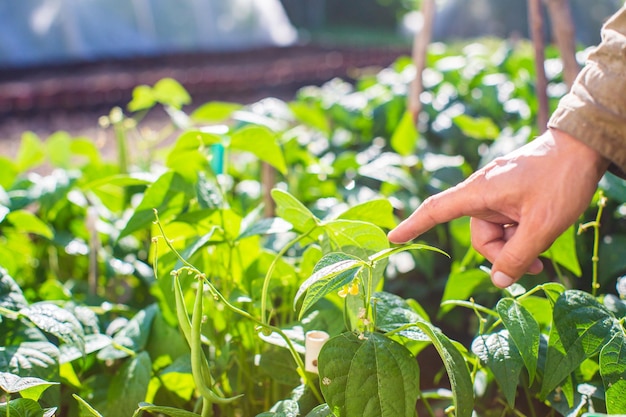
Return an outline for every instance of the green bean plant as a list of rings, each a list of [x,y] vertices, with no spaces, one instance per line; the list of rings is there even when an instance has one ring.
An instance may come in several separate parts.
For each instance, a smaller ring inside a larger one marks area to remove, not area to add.
[[[270,97],[248,105],[212,101],[193,108],[185,87],[171,79],[137,87],[127,109],[115,108],[99,122],[112,136],[117,157],[111,162],[92,140],[58,132],[43,140],[26,131],[16,156],[0,158],[0,414],[31,416],[310,416],[360,417],[434,415],[462,416],[625,414],[624,287],[626,235],[624,182],[607,173],[591,208],[581,217],[579,234],[573,225],[543,254],[545,272],[501,291],[491,284],[485,260],[471,248],[467,218],[437,226],[413,243],[399,246],[389,244],[385,234],[426,197],[458,183],[487,161],[533,138],[535,114],[532,53],[528,45],[489,40],[456,47],[433,44],[424,76],[424,110],[416,127],[405,108],[407,87],[414,74],[409,58],[351,82],[335,79],[323,85],[302,88],[291,102]],[[156,107],[164,109],[171,123],[154,131],[143,127],[145,115]],[[313,363],[307,360],[307,334],[328,335]],[[563,86],[559,71],[549,71],[552,106]],[[555,52],[548,49],[547,67],[558,67]]]

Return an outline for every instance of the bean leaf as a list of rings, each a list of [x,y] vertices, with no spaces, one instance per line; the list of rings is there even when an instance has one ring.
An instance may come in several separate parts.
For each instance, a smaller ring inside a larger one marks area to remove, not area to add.
[[[319,367],[322,392],[333,414],[337,417],[351,416],[374,417],[413,417],[415,413],[415,406],[419,390],[419,368],[415,359],[405,347],[382,335],[375,333],[366,333],[360,337],[350,333],[344,333],[329,340],[321,350],[319,358]]]
[[[378,226],[391,229],[396,225],[393,214],[393,207],[388,199],[375,199],[356,205],[348,209],[339,216],[338,219],[351,220],[357,220],[370,222]]]
[[[383,332],[387,332],[395,330],[418,321],[427,319],[427,317],[423,317],[410,307],[407,301],[396,295],[384,292],[378,292],[374,294],[374,300],[376,323],[376,327]],[[402,336],[415,341],[430,341],[430,338],[421,330],[412,326],[398,332]]]
[[[516,346],[507,330],[503,330],[497,333],[486,335],[479,335],[472,343],[471,349],[480,359],[485,364],[489,367],[493,373],[498,384],[502,390],[509,405],[514,408],[515,398],[520,373],[524,363]]]
[[[529,384],[532,385],[536,371],[539,352],[540,330],[538,323],[530,312],[514,299],[508,298],[504,298],[499,301],[496,308],[503,322],[509,333],[510,337],[514,342],[529,373]]]
[[[20,314],[28,319],[40,329],[57,337],[67,344],[77,347],[81,352],[85,351],[84,331],[80,323],[72,313],[54,304],[46,302],[40,302],[20,310]]]
[[[598,353],[603,346],[618,332],[621,326],[608,309],[601,304],[592,296],[586,292],[575,290],[569,290],[562,293],[555,303],[553,317],[555,331],[551,331],[541,392],[542,399],[558,385],[587,358]]]
[[[470,374],[465,361],[461,353],[450,339],[437,328],[428,322],[422,321],[415,323],[431,340],[443,361],[449,378],[453,394],[453,402],[455,406],[457,417],[470,417],[473,413],[474,398],[473,393],[473,386]]]
[[[141,352],[140,354],[128,359],[116,374],[111,382],[107,397],[108,409],[107,415],[116,416],[131,416],[136,409],[139,403],[145,400],[149,382],[151,377],[151,370],[152,362],[147,352]]]
[[[278,189],[274,189],[270,192],[276,204],[276,213],[285,220],[289,222],[293,225],[295,230],[302,232],[307,232],[312,229],[315,225],[320,223],[320,221],[314,214],[292,195],[285,191]]]
[[[606,406],[608,414],[626,414],[626,397],[624,394],[626,391],[626,337],[623,332],[619,332],[603,347],[600,353],[600,372],[606,392]]]
[[[364,265],[364,261],[352,256],[342,253],[331,253],[324,256],[316,265],[312,274],[306,281],[302,283],[296,294],[294,301],[294,308],[296,308],[298,302],[302,295],[307,293],[300,309],[300,319],[311,306],[331,292],[337,291],[342,287],[350,283]]]
[[[39,378],[33,377],[21,377],[12,373],[0,372],[0,389],[10,394],[19,393],[21,397],[31,399],[35,401],[39,400],[42,393],[49,387],[59,383],[53,382],[49,382]]]
[[[287,174],[287,168],[283,152],[278,143],[277,135],[268,128],[261,126],[247,126],[238,130],[231,135],[230,147],[234,149],[250,152],[263,161],[271,165],[283,174]]]

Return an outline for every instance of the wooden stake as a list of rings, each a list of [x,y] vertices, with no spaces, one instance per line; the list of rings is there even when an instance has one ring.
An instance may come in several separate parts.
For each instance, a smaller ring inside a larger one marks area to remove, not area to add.
[[[575,30],[569,0],[545,0],[552,25],[552,34],[556,44],[560,52],[563,63],[563,75],[565,83],[570,87],[572,86],[574,81],[580,70],[580,67],[576,59]]]
[[[416,70],[415,78],[411,84],[409,94],[408,107],[409,111],[413,118],[414,123],[417,125],[419,113],[421,112],[421,105],[420,96],[423,90],[423,83],[422,74],[426,64],[427,50],[431,40],[436,7],[435,0],[422,0],[422,5],[421,10],[423,17],[423,25],[421,30],[415,33],[412,52],[412,57]]]
[[[266,162],[262,162],[261,169],[261,175],[262,193],[264,204],[264,217],[269,218],[275,216],[275,205],[274,201],[271,196],[271,190],[275,187],[276,181],[276,172],[274,168]]]
[[[541,0],[528,0],[529,12],[529,25],[535,53],[535,59],[536,79],[535,86],[536,94],[539,106],[537,119],[540,134],[546,129],[549,116],[549,112],[547,90],[547,81],[544,64],[545,60],[543,32],[543,18],[542,13]]]

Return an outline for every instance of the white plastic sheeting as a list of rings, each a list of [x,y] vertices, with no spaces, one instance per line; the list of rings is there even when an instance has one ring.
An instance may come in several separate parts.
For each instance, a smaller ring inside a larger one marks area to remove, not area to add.
[[[263,46],[282,46],[294,43],[297,37],[296,31],[289,21],[279,0],[0,0],[0,66],[14,66],[69,61],[188,51],[219,51],[241,49]]]

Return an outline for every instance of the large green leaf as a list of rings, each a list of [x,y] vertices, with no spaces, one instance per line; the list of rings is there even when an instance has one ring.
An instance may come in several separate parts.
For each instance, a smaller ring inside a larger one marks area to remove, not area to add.
[[[47,302],[39,302],[31,305],[20,310],[20,314],[28,319],[40,329],[57,337],[67,344],[77,347],[81,352],[85,352],[85,335],[81,324],[72,313],[54,304]]]
[[[57,382],[49,382],[39,378],[33,377],[20,377],[20,376],[5,372],[0,372],[0,389],[9,394],[20,393],[20,397],[31,399],[35,401],[38,401],[42,393],[50,386],[58,384]]]
[[[343,220],[339,219],[330,221],[324,224],[324,231],[327,238],[327,251],[341,251],[348,252],[361,258],[365,259],[374,252],[380,251],[389,247],[389,242],[385,233],[377,226],[371,223],[357,220]]]
[[[234,111],[239,110],[242,106],[241,104],[226,102],[212,101],[202,105],[192,112],[190,116],[193,121],[200,122],[211,122],[209,123],[221,122],[229,118]]]
[[[479,335],[472,343],[471,349],[480,359],[493,373],[498,384],[502,390],[509,405],[514,409],[515,397],[520,373],[524,363],[516,346],[507,330],[503,330],[499,332],[487,335]]]
[[[49,226],[34,214],[25,210],[18,210],[10,212],[6,217],[5,220],[12,224],[19,232],[36,234],[51,240],[54,238],[54,232]]]
[[[140,230],[148,229],[154,220],[154,209],[157,209],[161,221],[166,221],[173,216],[179,213],[188,202],[194,195],[194,190],[192,185],[183,178],[180,174],[173,172],[166,172],[145,191],[142,201],[135,210],[133,214],[124,227],[119,236],[120,239],[133,233]]]
[[[266,127],[258,126],[247,126],[238,130],[231,135],[230,148],[245,151],[252,153],[261,160],[266,162],[271,165],[283,174],[287,174],[287,167],[285,161],[284,154],[278,142],[276,134]]]
[[[375,199],[353,206],[341,214],[337,219],[352,220],[357,220],[371,223],[381,227],[390,229],[396,227],[396,222],[393,215],[393,207],[388,199]]]
[[[151,372],[152,362],[147,352],[142,352],[137,355],[128,359],[115,375],[111,382],[107,397],[108,411],[107,415],[114,416],[131,416],[138,407],[139,403],[144,401],[148,389],[148,385],[151,377]]]
[[[394,131],[391,140],[391,146],[398,154],[406,156],[414,153],[419,134],[416,128],[415,122],[411,114],[408,110],[404,114],[398,125]]]
[[[331,253],[324,256],[316,265],[312,274],[299,288],[294,299],[294,309],[303,294],[306,294],[299,313],[300,318],[318,301],[330,293],[338,290],[352,281],[365,263],[361,259],[342,253]]]
[[[198,130],[187,130],[179,136],[170,152],[168,153],[165,166],[179,173],[189,180],[195,179],[199,173],[205,172],[209,165],[207,148],[212,145],[221,143],[222,139],[218,135]]]
[[[541,393],[543,398],[555,388],[586,359],[597,353],[614,335],[620,329],[620,325],[610,312],[592,296],[586,292],[575,290],[569,290],[562,293],[555,303],[553,316],[554,328],[558,333],[558,337],[555,337],[555,332],[551,331]]]
[[[497,304],[496,309],[509,333],[510,337],[514,342],[529,373],[529,385],[534,381],[539,353],[540,331],[539,325],[533,316],[525,307],[515,300],[510,298],[503,298]]]
[[[463,356],[454,343],[437,328],[430,323],[423,321],[419,321],[415,323],[431,340],[441,357],[448,374],[453,394],[453,400],[456,411],[455,410],[456,417],[469,417],[473,415],[474,398],[473,385],[471,377]]]
[[[335,417],[413,417],[415,413],[415,406],[419,390],[419,368],[415,359],[407,349],[398,343],[382,335],[375,333],[366,333],[360,337],[351,333],[345,333],[329,340],[321,350],[319,358],[319,371],[322,393]]]
[[[608,414],[626,414],[626,337],[621,330],[603,347],[600,353],[600,372],[606,392],[606,406]]]
[[[276,214],[293,225],[294,229],[300,232],[308,232],[321,223],[319,219],[314,214],[292,195],[286,191],[278,189],[272,189],[271,194],[273,199],[276,204]]]
[[[375,321],[376,328],[384,332],[388,332],[397,330],[408,324],[411,324],[421,320],[427,320],[428,318],[421,315],[411,308],[408,302],[399,296],[385,292],[376,292],[373,297],[374,303],[376,322]],[[430,339],[423,331],[411,325],[397,333],[409,339],[419,341],[429,341]]]
[[[23,342],[18,346],[14,346],[0,347],[0,369],[10,373],[24,377],[28,376],[41,378],[45,380],[54,380],[58,377],[59,353],[59,349],[51,343],[47,342]]]
[[[0,403],[0,415],[4,416],[19,417],[44,417],[45,410],[41,408],[40,404],[38,402],[31,399],[23,398],[18,398],[6,403]]]
[[[464,114],[453,117],[453,122],[457,125],[464,135],[477,139],[488,139],[492,140],[497,138],[501,131],[492,119],[487,117],[478,117],[474,118]]]

